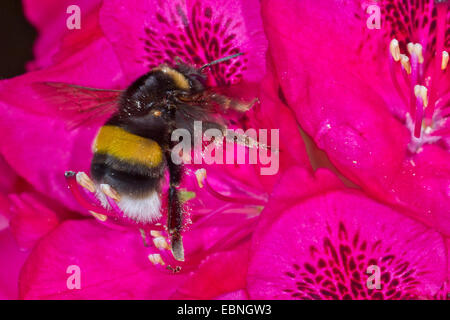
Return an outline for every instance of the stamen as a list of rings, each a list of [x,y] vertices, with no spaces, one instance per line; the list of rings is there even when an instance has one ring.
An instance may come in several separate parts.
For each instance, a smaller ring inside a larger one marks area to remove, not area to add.
[[[79,186],[75,176],[76,176],[75,172],[71,171],[67,171],[65,174],[66,179],[69,188],[78,203],[90,212],[93,212],[97,214],[101,212],[102,215],[111,216],[111,214],[107,212],[107,210],[102,207],[99,206],[94,204],[87,200],[85,196],[82,195],[78,186]]]
[[[411,65],[409,59],[406,55],[402,54],[401,53],[401,57],[400,61],[402,66],[406,72],[407,74],[411,74]]]
[[[102,214],[97,213],[93,211],[89,211],[93,217],[94,216],[97,219],[102,222],[105,222],[107,220],[107,216]]]
[[[166,240],[163,236],[161,236],[153,238],[153,242],[156,248],[162,250],[170,250],[170,247]]]
[[[108,196],[118,202],[120,201],[120,196],[117,192],[117,191],[113,189],[110,185],[106,184],[102,184],[101,183],[100,188],[104,194]]]
[[[434,3],[437,11],[437,15],[436,19],[437,23],[436,30],[436,46],[434,66],[432,68],[432,82],[430,89],[430,106],[427,110],[426,117],[426,122],[431,123],[434,113],[436,100],[438,99],[437,95],[437,90],[440,79],[439,80],[443,64],[443,60],[439,59],[439,53],[444,51],[444,45],[446,33],[446,19],[449,1],[445,0],[435,0]],[[441,58],[444,59],[444,53]]]
[[[447,51],[443,51],[442,54],[442,58],[441,69],[444,70],[447,68],[449,60],[449,53]]]
[[[417,85],[414,88],[414,92],[416,97],[418,98],[418,97],[422,98],[425,107],[429,106],[428,105],[428,90],[425,86]]]
[[[398,40],[394,39],[392,39],[390,45],[390,52],[394,60],[394,61],[398,62],[400,59],[401,58],[400,53],[400,49],[399,45]]]
[[[418,57],[418,61],[421,65],[424,61],[423,52],[423,48],[421,44],[417,43],[414,46],[414,52],[417,56]]]
[[[78,172],[76,175],[76,180],[80,185],[88,190],[93,193],[96,190],[94,182],[88,177],[86,173],[82,172]]]
[[[163,266],[165,265],[165,264],[160,254],[150,254],[149,253],[148,258],[152,264],[156,265],[159,264]]]
[[[407,50],[411,56],[412,53],[413,55],[414,49],[414,43],[411,42],[407,44]]]
[[[421,135],[422,125],[424,106],[425,108],[428,104],[428,96],[427,98],[428,91],[426,87],[418,85],[417,84],[414,88],[414,92],[416,99],[416,111],[415,115],[414,136],[419,139]]]
[[[398,81],[397,76],[397,68],[396,62],[400,61],[401,57],[401,54],[398,42],[396,39],[392,39],[390,45],[390,51],[391,55],[389,59],[389,67],[391,79],[393,84],[399,95],[405,103],[406,104],[408,104],[407,99]],[[401,64],[400,68],[403,68]]]
[[[195,173],[197,180],[197,182],[200,188],[203,188],[204,185],[203,182],[206,178],[206,177],[207,176],[206,169],[202,168],[197,170],[196,169]]]

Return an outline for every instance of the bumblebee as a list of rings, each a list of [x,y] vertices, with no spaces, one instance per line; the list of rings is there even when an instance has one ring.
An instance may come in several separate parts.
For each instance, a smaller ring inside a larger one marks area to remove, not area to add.
[[[237,57],[240,53],[217,60],[198,68],[179,62],[173,67],[166,65],[160,65],[136,80],[125,90],[109,90],[89,88],[75,85],[51,82],[40,83],[39,94],[52,98],[47,101],[49,105],[56,105],[61,114],[68,120],[68,127],[73,129],[102,117],[107,119],[99,130],[92,147],[93,155],[90,171],[94,184],[91,188],[97,192],[97,196],[104,206],[109,207],[104,193],[112,196],[125,215],[136,222],[151,223],[161,217],[161,200],[159,196],[166,172],[169,173],[167,228],[174,258],[180,261],[184,260],[182,237],[183,211],[177,188],[182,180],[183,167],[172,162],[171,151],[175,143],[171,139],[172,132],[179,127],[188,130],[193,135],[193,121],[202,121],[204,129],[215,128],[225,131],[225,123],[217,116],[218,112],[230,109],[240,112],[248,110],[255,102],[245,103],[221,94],[206,85],[206,76],[203,71],[213,65]]]

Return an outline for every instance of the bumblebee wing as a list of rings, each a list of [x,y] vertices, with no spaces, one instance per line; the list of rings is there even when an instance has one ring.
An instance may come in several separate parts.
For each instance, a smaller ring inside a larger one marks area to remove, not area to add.
[[[54,116],[62,119],[66,122],[68,130],[72,130],[82,125],[87,125],[104,121],[113,113],[118,110],[118,102],[123,90],[98,89],[71,84],[55,82],[37,82],[32,85],[34,90],[43,103],[38,105],[42,108],[35,110],[37,113]]]

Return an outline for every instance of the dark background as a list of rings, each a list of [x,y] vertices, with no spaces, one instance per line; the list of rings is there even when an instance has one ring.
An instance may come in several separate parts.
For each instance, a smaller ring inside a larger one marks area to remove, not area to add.
[[[37,34],[35,30],[28,22],[24,16],[22,8],[21,0],[0,0],[0,39],[1,43],[0,54],[0,79],[8,78],[25,73],[25,63],[33,59],[32,46]]]

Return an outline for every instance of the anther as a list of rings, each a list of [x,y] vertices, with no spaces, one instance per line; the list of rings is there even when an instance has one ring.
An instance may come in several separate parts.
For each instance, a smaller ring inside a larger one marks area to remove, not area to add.
[[[78,172],[76,175],[76,180],[79,185],[93,193],[96,190],[94,182],[88,177],[86,173],[82,172]]]
[[[443,51],[442,54],[442,58],[441,69],[444,70],[447,68],[449,60],[449,53],[447,51]]]
[[[407,73],[407,74],[411,74],[411,65],[409,59],[406,55],[401,54],[401,58],[400,60],[401,64]]]
[[[206,169],[202,168],[195,171],[195,173],[199,187],[202,188],[203,188],[204,184],[203,183],[206,178],[207,174],[206,173]]]
[[[421,98],[425,107],[427,107],[428,103],[428,90],[425,86],[417,85],[414,87],[414,91],[416,98]]]
[[[97,220],[104,222],[107,220],[107,216],[102,214],[97,213],[93,211],[89,211],[93,217],[94,216]]]
[[[394,39],[392,39],[390,43],[390,52],[394,60],[394,61],[398,62],[400,59],[400,49],[399,45],[398,40]]]
[[[414,51],[418,58],[418,61],[421,65],[424,61],[423,52],[423,48],[421,44],[417,43],[414,46]]]
[[[148,258],[152,264],[157,265],[155,264],[165,265],[165,264],[160,254],[150,254],[149,253]]]
[[[120,196],[110,185],[106,184],[101,184],[100,186],[101,190],[104,194],[108,196],[114,200],[118,202],[119,200],[120,202]]]
[[[169,250],[170,248],[170,247],[165,238],[161,236],[159,237],[155,237],[153,240],[153,242],[156,248],[159,249],[164,249]]]

